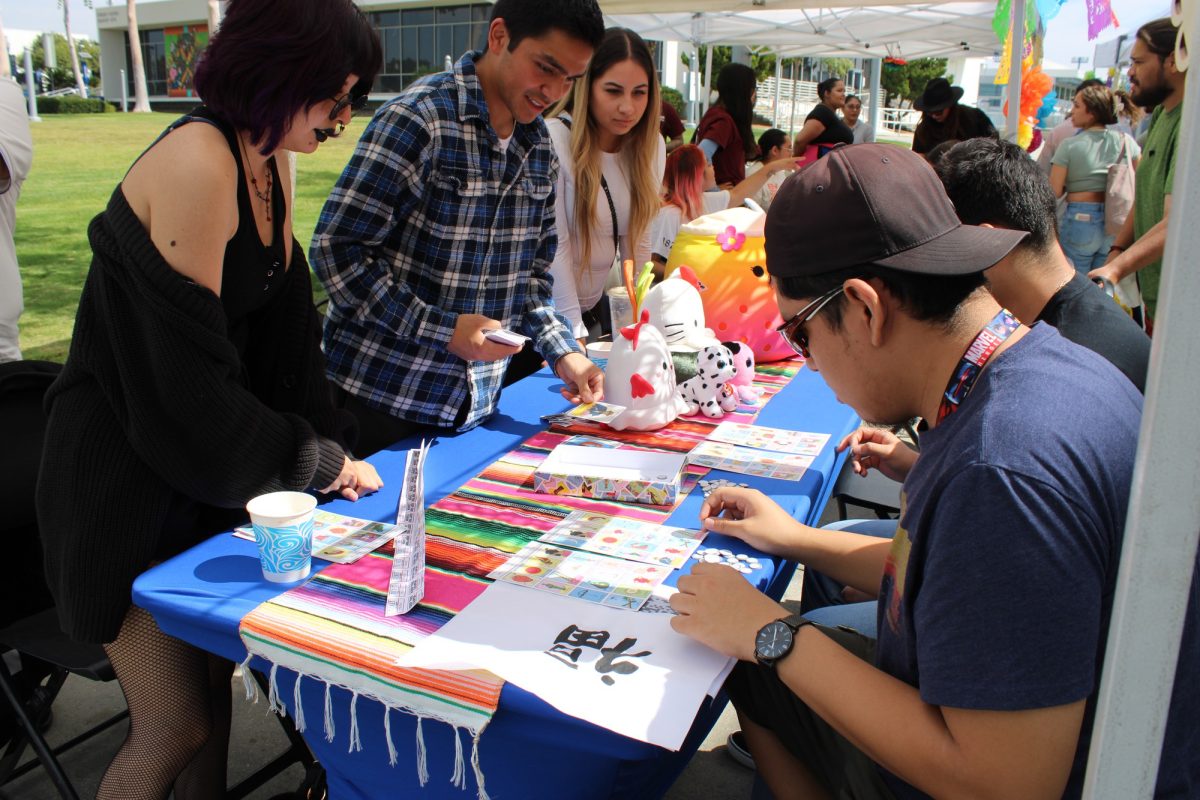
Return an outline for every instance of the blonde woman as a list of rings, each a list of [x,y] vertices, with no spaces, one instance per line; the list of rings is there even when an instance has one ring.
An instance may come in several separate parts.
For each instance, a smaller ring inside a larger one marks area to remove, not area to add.
[[[559,244],[552,266],[555,305],[581,342],[590,335],[584,316],[599,304],[614,259],[631,259],[639,265],[650,259],[649,229],[660,207],[660,193],[665,161],[665,145],[658,128],[659,88],[650,49],[637,34],[623,28],[608,29],[584,76],[575,85],[571,93],[553,110],[546,124],[560,162],[555,209]]]

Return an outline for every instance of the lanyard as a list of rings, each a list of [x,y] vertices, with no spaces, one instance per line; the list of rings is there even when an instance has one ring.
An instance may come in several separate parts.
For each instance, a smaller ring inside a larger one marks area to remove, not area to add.
[[[939,409],[937,419],[939,423],[955,411],[972,390],[982,370],[1000,345],[1022,324],[1005,309],[1002,310],[982,329],[969,346],[952,375],[943,396]]]
[[[605,194],[607,200],[611,215],[613,230],[614,249],[615,253],[614,260],[619,259],[619,247],[618,220],[615,205],[609,188],[606,179],[601,174],[601,186]]]

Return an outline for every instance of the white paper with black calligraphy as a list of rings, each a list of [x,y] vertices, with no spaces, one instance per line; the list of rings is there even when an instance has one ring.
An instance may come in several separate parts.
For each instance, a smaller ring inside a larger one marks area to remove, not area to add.
[[[423,640],[399,662],[402,666],[450,669],[484,668],[538,696],[561,711],[638,740],[675,750],[680,748],[700,706],[717,677],[733,661],[672,630],[669,615],[631,613],[515,587],[497,582],[435,633]]]

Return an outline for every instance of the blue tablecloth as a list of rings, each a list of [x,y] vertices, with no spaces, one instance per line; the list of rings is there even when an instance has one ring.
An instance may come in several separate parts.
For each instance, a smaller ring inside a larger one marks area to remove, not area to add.
[[[494,798],[550,798],[657,797],[665,792],[712,727],[725,701],[705,703],[682,750],[674,754],[567,716],[522,689],[506,683],[497,714],[482,735],[479,752],[488,792]],[[247,655],[238,635],[239,621],[256,606],[289,588],[263,580],[254,544],[223,533],[144,573],[134,584],[134,603],[150,611],[164,631],[210,652],[239,661]],[[415,770],[415,720],[407,714],[390,713],[390,724],[400,760],[390,768],[383,733],[383,706],[360,698],[356,708],[363,750],[348,752],[349,692],[333,689],[335,738],[326,742],[318,711],[324,704],[324,687],[311,679],[301,685],[309,723],[305,739],[327,770],[332,799],[399,797],[418,790],[431,796],[471,797],[476,789],[469,767],[466,793],[449,783],[456,759],[452,729],[436,722],[423,725],[431,780],[422,791]],[[714,471],[710,475],[762,488],[805,523],[817,522],[843,459],[833,454],[833,445],[859,423],[854,412],[837,402],[822,380],[810,370],[804,370],[764,408],[757,421],[762,425],[831,434],[830,441],[801,481],[781,481]],[[544,371],[505,389],[497,414],[483,426],[459,435],[439,437],[426,460],[425,499],[429,504],[452,492],[493,461],[545,427],[538,417],[568,406],[558,393],[559,381]],[[388,484],[378,493],[353,504],[340,499],[327,505],[334,512],[383,521],[394,521],[404,452],[417,443],[408,439],[369,458]],[[749,578],[777,598],[783,592],[795,566],[757,554],[765,566]],[[696,528],[702,493],[697,490],[672,514],[671,523]],[[295,675],[279,669],[279,693],[290,709]],[[754,554],[745,544],[711,534],[704,544]]]

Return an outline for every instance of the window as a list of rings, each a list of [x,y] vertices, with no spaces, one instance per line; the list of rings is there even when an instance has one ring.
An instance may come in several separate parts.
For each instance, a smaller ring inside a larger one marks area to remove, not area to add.
[[[381,93],[396,93],[418,77],[443,70],[446,55],[455,61],[467,50],[483,46],[492,6],[489,2],[446,7],[370,12],[368,18],[379,33],[383,46],[384,64],[383,71],[376,79],[374,90]]]
[[[167,96],[166,56],[163,29],[142,29],[138,31],[141,44],[143,63],[147,86],[148,96]],[[129,44],[129,37],[127,31],[124,38],[127,70],[127,87],[128,95],[132,99],[135,93],[132,65],[132,56]]]

